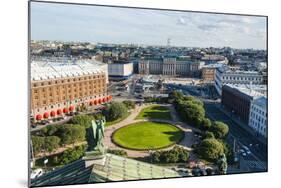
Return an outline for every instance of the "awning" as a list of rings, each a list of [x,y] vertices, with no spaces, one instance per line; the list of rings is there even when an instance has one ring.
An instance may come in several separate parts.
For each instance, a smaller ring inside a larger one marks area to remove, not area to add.
[[[60,109],[57,110],[57,115],[60,115],[62,112],[62,110]]]
[[[97,105],[98,103],[98,101],[96,100],[94,100],[94,104]]]
[[[56,116],[56,112],[55,111],[51,111],[50,115],[53,117]]]
[[[69,112],[70,110],[71,112],[74,110],[74,106],[70,106],[69,108]]]
[[[68,113],[68,109],[66,108],[64,108],[63,111],[63,113]]]
[[[39,115],[36,115],[36,120],[41,120],[42,119],[42,115],[41,114],[37,114]]]
[[[49,113],[47,112],[46,111],[43,115],[44,118],[48,118],[49,117]]]

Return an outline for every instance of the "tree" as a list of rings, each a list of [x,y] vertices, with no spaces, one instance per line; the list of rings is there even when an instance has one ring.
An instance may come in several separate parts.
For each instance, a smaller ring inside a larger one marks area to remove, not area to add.
[[[31,137],[33,150],[34,154],[38,154],[39,153],[43,150],[44,144],[44,137],[38,136],[33,136]]]
[[[85,128],[81,126],[74,126],[72,127],[71,128],[71,132],[72,142],[73,144],[80,141],[84,141],[85,140],[86,132]]]
[[[76,115],[76,116],[72,118],[71,122],[74,124],[78,124],[85,127],[86,128],[90,127],[91,125],[92,120],[94,120],[94,117],[93,116],[85,115]]]
[[[206,118],[204,118],[202,122],[202,124],[201,129],[205,130],[209,130],[211,127],[212,123],[210,119]]]
[[[178,111],[180,115],[183,119],[189,123],[192,123],[196,125],[196,126],[200,126],[202,122],[205,117],[205,111],[203,107],[203,106],[197,104],[192,102],[193,101],[183,101],[179,102],[177,106],[178,106]]]
[[[130,100],[127,100],[123,101],[123,104],[129,109],[134,109],[135,107],[135,102]]]
[[[204,139],[213,138],[215,138],[214,134],[212,132],[206,131],[204,134]]]
[[[60,138],[56,136],[46,136],[44,142],[45,140],[45,149],[49,152],[51,152],[59,147],[60,143]]]
[[[171,91],[173,92],[169,93],[169,97],[171,100],[172,98],[174,102],[175,101],[182,100],[184,96],[184,95],[181,91],[175,90],[176,91]]]
[[[69,149],[65,151],[59,156],[59,160],[58,160],[60,165],[64,165],[76,160],[82,157],[85,153],[85,147],[86,149],[85,145],[81,145],[71,149]]]
[[[103,117],[102,113],[97,113],[93,115],[95,120],[102,120],[104,116]]]
[[[228,125],[224,123],[219,121],[215,121],[211,129],[211,130],[214,134],[216,138],[220,138],[221,139],[225,138],[229,131],[229,129]]]
[[[184,148],[177,146],[176,145],[173,149],[164,151],[156,151],[151,154],[151,160],[156,163],[162,162],[163,163],[171,163],[184,162],[188,161],[189,157],[189,154],[188,150],[184,149]]]
[[[65,125],[61,125],[58,129],[58,134],[57,134],[61,139],[61,144],[74,144],[76,142],[85,140],[86,132],[85,128],[86,127],[75,124],[63,124]]]
[[[224,147],[222,143],[221,143],[217,140],[213,138],[207,138],[209,139],[205,139],[202,141],[197,149],[197,153],[204,159],[210,161],[216,161],[219,157],[220,156],[224,153]]]
[[[105,111],[106,119],[110,121],[113,121],[123,117],[127,115],[128,111],[127,107],[122,103],[118,102],[112,102],[111,105],[108,106]]]

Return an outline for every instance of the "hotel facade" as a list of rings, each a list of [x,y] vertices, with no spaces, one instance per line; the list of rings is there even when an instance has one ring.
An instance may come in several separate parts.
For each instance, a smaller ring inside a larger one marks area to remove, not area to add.
[[[113,98],[107,94],[107,82],[108,78],[107,73],[107,65],[96,61],[91,60],[87,61],[83,60],[77,61],[56,62],[36,61],[31,61],[31,68],[31,117],[34,118],[35,122],[40,120],[53,118],[66,115],[71,112],[77,111],[82,106],[92,106],[101,104],[109,101]]]

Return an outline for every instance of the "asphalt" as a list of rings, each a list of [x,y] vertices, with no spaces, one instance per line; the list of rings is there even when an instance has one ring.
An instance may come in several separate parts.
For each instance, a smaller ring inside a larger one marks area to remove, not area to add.
[[[217,105],[218,104],[206,102],[204,103],[206,114],[209,118],[214,120],[221,121],[229,125],[229,134],[227,139],[233,146],[233,140],[235,139],[237,144],[236,146],[241,148],[242,144],[248,147],[252,153],[252,154],[245,157],[246,159],[250,160],[267,161],[267,145],[263,143],[242,127],[221,111]]]

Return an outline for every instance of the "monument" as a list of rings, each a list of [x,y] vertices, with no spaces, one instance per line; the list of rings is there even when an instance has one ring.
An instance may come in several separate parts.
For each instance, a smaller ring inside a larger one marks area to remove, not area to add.
[[[82,159],[87,160],[91,160],[95,159],[97,160],[101,160],[104,158],[106,151],[105,153],[105,148],[103,144],[104,134],[105,118],[103,117],[102,119],[98,120],[92,120],[91,126],[88,128],[87,133],[88,134],[87,138],[88,146],[85,157]]]
[[[218,159],[217,163],[218,165],[218,169],[220,174],[226,174],[228,165],[227,164],[227,160],[225,154],[222,154]]]

